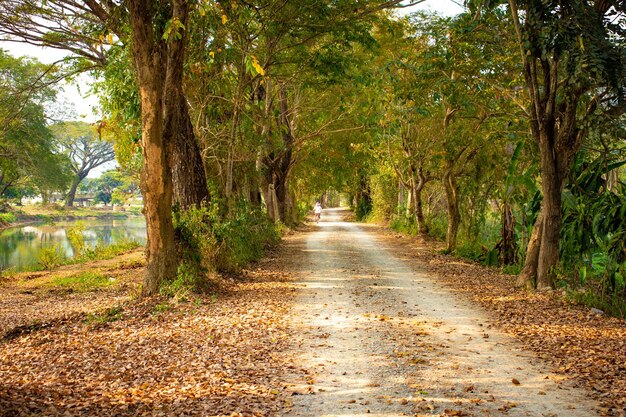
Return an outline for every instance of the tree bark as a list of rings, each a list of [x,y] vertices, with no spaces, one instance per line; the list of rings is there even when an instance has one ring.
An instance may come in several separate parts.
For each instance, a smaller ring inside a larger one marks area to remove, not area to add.
[[[82,179],[78,177],[77,176],[72,183],[70,190],[69,190],[66,198],[65,205],[67,207],[72,207],[74,203],[74,201],[78,186],[82,180]]]
[[[517,279],[517,285],[529,289],[534,289],[536,281],[537,269],[539,261],[539,256],[541,245],[541,237],[543,233],[543,209],[539,214],[533,226],[526,253],[526,256],[524,266]]]
[[[175,116],[180,119],[173,123],[178,125],[178,129],[168,132],[165,136],[175,144],[172,148],[172,175],[174,203],[185,209],[192,207],[198,207],[203,203],[208,203],[210,199],[208,191],[206,175],[200,149],[193,128],[189,113],[188,105],[183,93],[179,92],[178,102],[174,104],[179,110]]]
[[[420,167],[418,170],[417,181],[414,175],[412,179],[411,179],[413,191],[414,209],[414,213],[418,231],[419,234],[427,235],[429,232],[429,230],[423,210],[422,195],[423,189],[427,182],[427,180],[423,174]]]
[[[168,65],[182,65],[182,61],[178,62],[167,62],[165,51],[165,43],[159,34],[154,32],[153,23],[153,14],[159,5],[149,0],[129,0],[128,5],[132,30],[132,39],[133,57],[139,85],[142,114],[142,150],[144,162],[141,175],[141,186],[144,197],[144,208],[147,230],[146,258],[147,262],[142,291],[143,296],[156,295],[163,280],[173,280],[176,274],[176,256],[172,218],[172,203],[173,189],[168,154],[171,144],[167,143],[164,133],[164,92],[169,89],[164,88],[165,73]]]
[[[536,289],[543,289],[552,288],[554,281],[554,268],[559,260],[559,252],[560,232],[562,220],[561,203],[561,196],[565,174],[569,168],[569,164],[558,161],[567,157],[553,149],[555,140],[542,130],[540,147],[541,153],[541,167],[543,200],[542,202],[543,224],[537,269]]]
[[[287,99],[287,94],[285,84],[280,84],[278,92],[278,98],[279,112],[277,124],[280,128],[281,136],[282,148],[269,153],[262,158],[262,162],[265,168],[264,183],[265,187],[272,185],[276,196],[279,216],[279,220],[285,224],[292,225],[292,202],[290,201],[289,182],[289,177],[293,164],[293,150],[294,140],[291,122],[289,118],[289,111]],[[269,142],[269,137],[265,139]],[[267,135],[270,133],[268,128]]]
[[[457,241],[458,231],[461,219],[460,214],[458,193],[459,195],[458,185],[451,166],[445,172],[443,176],[443,180],[447,201],[447,209],[448,225],[446,237],[446,251],[449,253],[453,252],[457,246]]]
[[[500,250],[500,259],[502,264],[507,265],[511,265],[517,263],[517,241],[515,231],[515,220],[511,206],[508,202],[504,202],[502,207],[501,230],[501,239],[499,248]]]
[[[179,28],[178,37],[171,33],[168,40],[167,57],[167,70],[165,75],[164,118],[164,143],[168,144],[169,162],[172,173],[173,195],[173,202],[184,209],[194,206],[198,207],[204,202],[208,202],[209,198],[206,177],[199,147],[194,132],[189,112],[188,104],[183,92],[183,67],[185,47],[188,39],[187,31]],[[173,1],[173,14],[185,28],[187,27],[189,11],[189,3],[184,0]]]

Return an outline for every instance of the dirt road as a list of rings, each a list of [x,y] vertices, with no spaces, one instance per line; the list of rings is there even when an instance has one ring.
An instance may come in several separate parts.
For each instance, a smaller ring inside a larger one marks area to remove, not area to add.
[[[433,277],[415,269],[398,257],[372,234],[355,224],[341,221],[344,210],[325,210],[317,229],[309,234],[293,267],[300,287],[291,321],[295,340],[292,354],[302,376],[293,382],[295,394],[289,416],[433,416],[596,416],[596,405],[585,392],[572,388],[547,371],[547,367],[510,337],[495,329],[486,314],[480,308],[452,294]]]

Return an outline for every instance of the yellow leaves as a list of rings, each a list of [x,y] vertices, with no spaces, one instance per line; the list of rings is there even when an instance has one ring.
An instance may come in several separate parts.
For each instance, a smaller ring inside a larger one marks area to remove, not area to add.
[[[222,14],[221,19],[223,25],[225,25],[228,21],[228,19],[226,15],[224,14]]]
[[[254,55],[251,56],[252,60],[252,65],[256,71],[256,72],[262,76],[266,75],[264,70],[259,63],[257,59]]]
[[[98,35],[99,44],[94,45],[97,46],[101,46],[105,44],[112,45],[115,43],[115,39],[114,34],[110,33],[106,35],[102,34]]]
[[[215,57],[215,53],[212,51],[211,52],[210,50],[209,55],[213,60]]]
[[[250,55],[245,57],[245,60],[246,70],[250,73],[254,75],[259,75],[264,76],[265,72],[264,68],[260,65],[258,60],[256,56],[252,55]]]

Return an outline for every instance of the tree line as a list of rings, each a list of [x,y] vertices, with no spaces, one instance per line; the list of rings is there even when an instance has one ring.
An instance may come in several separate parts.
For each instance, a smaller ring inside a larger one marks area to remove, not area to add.
[[[174,280],[179,270],[180,214],[209,207],[206,221],[216,225],[239,218],[242,203],[251,210],[261,208],[271,221],[292,225],[313,197],[329,189],[349,193],[358,216],[378,217],[415,231],[445,238],[448,252],[471,252],[486,261],[523,265],[519,283],[536,289],[555,286],[564,267],[579,278],[603,262],[601,285],[612,294],[623,288],[622,212],[613,203],[624,196],[620,174],[624,90],[623,5],[620,1],[468,1],[465,12],[451,18],[421,12],[402,16],[393,11],[422,1],[243,1],[129,0],[124,2],[53,0],[3,1],[0,33],[15,40],[65,49],[73,53],[57,70],[67,76],[84,70],[93,73],[105,116],[99,128],[114,141],[118,159],[124,167],[140,172],[148,231],[147,260],[143,294],[157,293],[162,283]],[[589,206],[615,212],[590,213]]]

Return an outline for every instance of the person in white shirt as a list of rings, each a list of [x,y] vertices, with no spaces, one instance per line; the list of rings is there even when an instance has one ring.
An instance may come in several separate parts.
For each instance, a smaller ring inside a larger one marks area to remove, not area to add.
[[[314,211],[315,215],[314,216],[314,220],[317,224],[319,221],[321,216],[322,208],[322,207],[319,201],[315,203]]]

